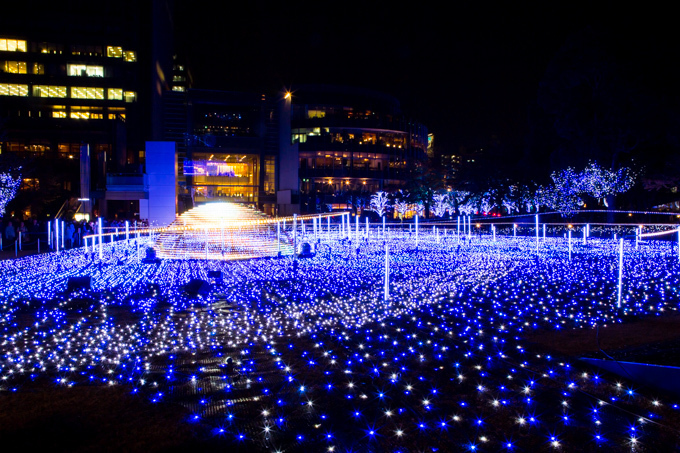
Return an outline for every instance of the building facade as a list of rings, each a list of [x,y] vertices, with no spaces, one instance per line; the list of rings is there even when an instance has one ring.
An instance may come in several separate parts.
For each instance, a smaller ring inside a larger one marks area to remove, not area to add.
[[[144,142],[158,137],[159,127],[151,119],[159,116],[160,95],[170,89],[163,73],[171,76],[172,52],[165,42],[156,35],[169,27],[170,20],[162,6],[165,2],[155,1],[142,5],[126,0],[114,4],[106,2],[94,6],[80,1],[66,1],[48,5],[28,0],[19,7],[8,8],[0,20],[0,153],[10,152],[25,162],[22,188],[19,195],[36,200],[28,208],[28,214],[55,213],[67,199],[66,208],[110,216],[120,210],[139,212],[139,205],[130,208],[127,200],[106,200],[107,179],[112,175],[140,174],[144,160]]]
[[[428,130],[421,124],[409,119],[402,113],[399,102],[394,98],[385,94],[357,88],[316,85],[297,87],[293,92],[291,130],[292,142],[299,145],[299,188],[301,211],[306,212],[318,212],[332,209],[345,209],[356,203],[356,199],[365,199],[379,190],[395,190],[405,187],[414,162],[425,160],[428,147]]]
[[[214,201],[228,201],[251,205],[270,215],[278,215],[280,206],[278,200],[277,191],[281,190],[280,178],[281,158],[285,159],[291,148],[289,134],[282,140],[282,131],[290,131],[285,112],[290,106],[284,92],[271,95],[248,93],[189,89],[181,92],[175,92],[167,98],[172,101],[167,103],[166,140],[175,141],[178,155],[178,210],[181,212],[198,204]]]

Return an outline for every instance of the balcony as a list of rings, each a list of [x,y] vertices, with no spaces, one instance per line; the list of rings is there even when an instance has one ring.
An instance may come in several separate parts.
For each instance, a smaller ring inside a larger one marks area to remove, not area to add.
[[[108,192],[144,192],[148,191],[148,182],[146,174],[126,174],[121,173],[117,174],[107,174],[106,179],[106,187]]]

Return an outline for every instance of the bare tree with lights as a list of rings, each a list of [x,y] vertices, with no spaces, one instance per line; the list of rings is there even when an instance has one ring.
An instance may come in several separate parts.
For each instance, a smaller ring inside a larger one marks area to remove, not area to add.
[[[446,213],[448,208],[449,200],[448,194],[444,193],[436,193],[433,197],[433,212],[436,217],[443,217]]]
[[[579,177],[580,193],[591,196],[609,208],[614,196],[618,193],[624,193],[631,189],[635,182],[635,174],[630,168],[624,167],[620,168],[616,171],[603,168],[596,163],[591,161],[587,167],[580,173]]]
[[[395,201],[394,206],[395,209],[399,215],[400,219],[403,224],[403,220],[405,216],[409,209],[409,204],[405,201],[401,199],[397,198]]]
[[[387,192],[380,191],[375,194],[371,196],[370,203],[370,209],[375,212],[381,217],[385,214],[387,210],[390,206]]]

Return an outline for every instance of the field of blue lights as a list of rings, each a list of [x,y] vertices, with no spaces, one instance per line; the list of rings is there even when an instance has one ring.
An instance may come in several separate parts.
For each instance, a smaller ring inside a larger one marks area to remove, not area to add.
[[[422,228],[418,238],[408,228],[371,231],[371,238],[351,243],[334,218],[332,232],[295,240],[317,243],[315,256],[295,260],[290,256],[247,260],[161,259],[147,264],[138,258],[153,238],[144,236],[104,244],[101,253],[90,247],[0,261],[0,391],[21,391],[24,383],[47,378],[56,386],[91,385],[125,385],[140,398],[181,404],[193,413],[189,422],[207,425],[216,441],[250,451],[436,452],[459,451],[673,451],[680,448],[680,402],[597,372],[580,363],[542,353],[522,339],[525,333],[539,329],[572,329],[621,323],[631,318],[676,313],[680,302],[680,265],[675,241],[624,241],[621,305],[618,309],[619,240],[574,237],[570,246],[562,233],[538,239],[532,236],[513,237],[513,230],[459,238],[454,224],[444,229]],[[223,281],[214,281],[206,297],[187,294],[184,286],[192,279],[210,280],[208,271],[222,271]],[[66,292],[69,277],[91,276],[92,289]],[[389,283],[385,288],[387,248]]]

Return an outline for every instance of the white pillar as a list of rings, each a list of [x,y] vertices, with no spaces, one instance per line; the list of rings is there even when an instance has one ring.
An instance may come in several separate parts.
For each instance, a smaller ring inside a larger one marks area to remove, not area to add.
[[[100,216],[98,219],[98,226],[99,246],[99,259],[102,260],[103,258],[103,251],[102,232],[103,234],[102,227],[102,219]]]
[[[385,265],[384,288],[384,299],[386,302],[389,298],[389,252],[387,242],[385,245]]]
[[[536,233],[536,249],[538,252],[539,242],[539,221],[538,214],[535,215]]]
[[[619,247],[619,263],[618,286],[617,308],[621,308],[622,290],[622,285],[623,263],[623,238],[620,238]]]
[[[415,239],[416,249],[418,246],[418,217],[419,217],[416,213],[415,220]]]
[[[358,248],[359,244],[359,227],[360,229],[359,222],[359,216],[357,212],[356,219],[356,245]]]
[[[130,242],[129,241],[129,221],[126,220],[125,223],[125,231],[126,243]]]

